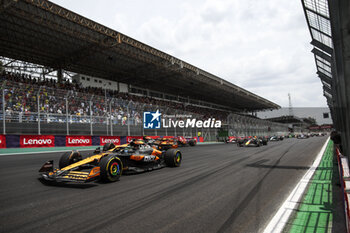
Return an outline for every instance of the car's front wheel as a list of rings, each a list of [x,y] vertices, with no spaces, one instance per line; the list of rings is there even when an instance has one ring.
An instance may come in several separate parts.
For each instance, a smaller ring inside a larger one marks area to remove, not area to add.
[[[114,182],[115,181],[119,180],[120,176],[122,175],[123,165],[121,161],[118,157],[111,155],[108,156],[103,158],[102,158],[99,164],[100,168],[100,176],[102,181]]]

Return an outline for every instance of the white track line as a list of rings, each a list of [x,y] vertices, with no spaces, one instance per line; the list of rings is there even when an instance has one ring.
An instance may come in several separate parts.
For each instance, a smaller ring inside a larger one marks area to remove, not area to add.
[[[329,141],[329,137],[318,154],[313,164],[312,165],[299,182],[279,209],[275,215],[271,220],[265,229],[263,233],[278,233],[282,232],[286,224],[287,223],[292,212],[296,207],[298,202],[302,196],[308,184],[319,164],[321,160]]]

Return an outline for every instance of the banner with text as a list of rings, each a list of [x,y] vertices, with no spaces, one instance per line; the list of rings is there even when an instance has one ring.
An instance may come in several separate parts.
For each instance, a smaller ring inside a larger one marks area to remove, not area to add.
[[[92,140],[91,136],[66,136],[66,146],[70,147],[71,146],[92,146]]]
[[[55,145],[55,136],[51,135],[20,135],[20,146],[21,148],[38,147],[54,147]]]
[[[100,145],[105,145],[107,143],[112,143],[116,145],[120,145],[120,143],[121,141],[119,136],[100,136]]]

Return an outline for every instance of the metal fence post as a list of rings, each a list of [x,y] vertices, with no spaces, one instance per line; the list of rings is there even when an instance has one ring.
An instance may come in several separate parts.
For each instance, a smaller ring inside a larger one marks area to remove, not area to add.
[[[40,114],[40,92],[42,87],[41,85],[37,94],[37,101],[38,117],[38,135],[41,135],[41,129]]]
[[[115,99],[112,98],[109,104],[109,108],[110,118],[110,133],[112,137],[113,135],[113,129],[112,114],[111,107],[112,101]]]
[[[108,137],[109,128],[109,124],[108,113],[106,110],[106,134]]]
[[[5,111],[6,107],[5,109],[6,104],[5,99],[5,90],[4,88],[6,84],[6,81],[5,81],[2,86],[2,103],[3,119],[3,133],[5,136],[6,132],[6,116]]]
[[[70,92],[67,92],[66,96],[65,100],[66,98],[66,107],[65,105],[66,109],[66,134],[69,135],[69,114],[68,101],[68,97]]]
[[[69,113],[67,112],[69,112],[68,105],[68,95],[67,93],[66,102],[66,134],[69,135],[69,116],[68,118]]]
[[[130,125],[129,122],[130,124],[129,119],[129,115],[130,117],[129,110],[129,104],[132,102],[129,102],[127,106],[127,122],[126,120],[127,126],[128,136],[130,136]]]
[[[92,112],[93,114],[92,109],[92,98],[95,96],[93,95],[92,95],[89,102],[90,117],[90,134],[93,135],[93,126],[92,123],[93,125],[92,120]]]

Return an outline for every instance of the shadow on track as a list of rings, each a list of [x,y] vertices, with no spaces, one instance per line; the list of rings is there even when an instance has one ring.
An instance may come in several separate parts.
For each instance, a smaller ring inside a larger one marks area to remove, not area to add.
[[[227,219],[221,226],[217,232],[220,233],[227,232],[229,228],[235,221],[239,215],[244,211],[241,210],[245,209],[254,198],[253,197],[258,193],[262,186],[264,181],[267,177],[280,162],[282,159],[296,143],[294,143],[286,150],[284,152],[279,158],[269,169],[269,170],[259,181],[251,190],[246,196],[238,205],[235,209]],[[260,162],[264,162],[267,160],[262,160],[264,161],[257,161]]]

